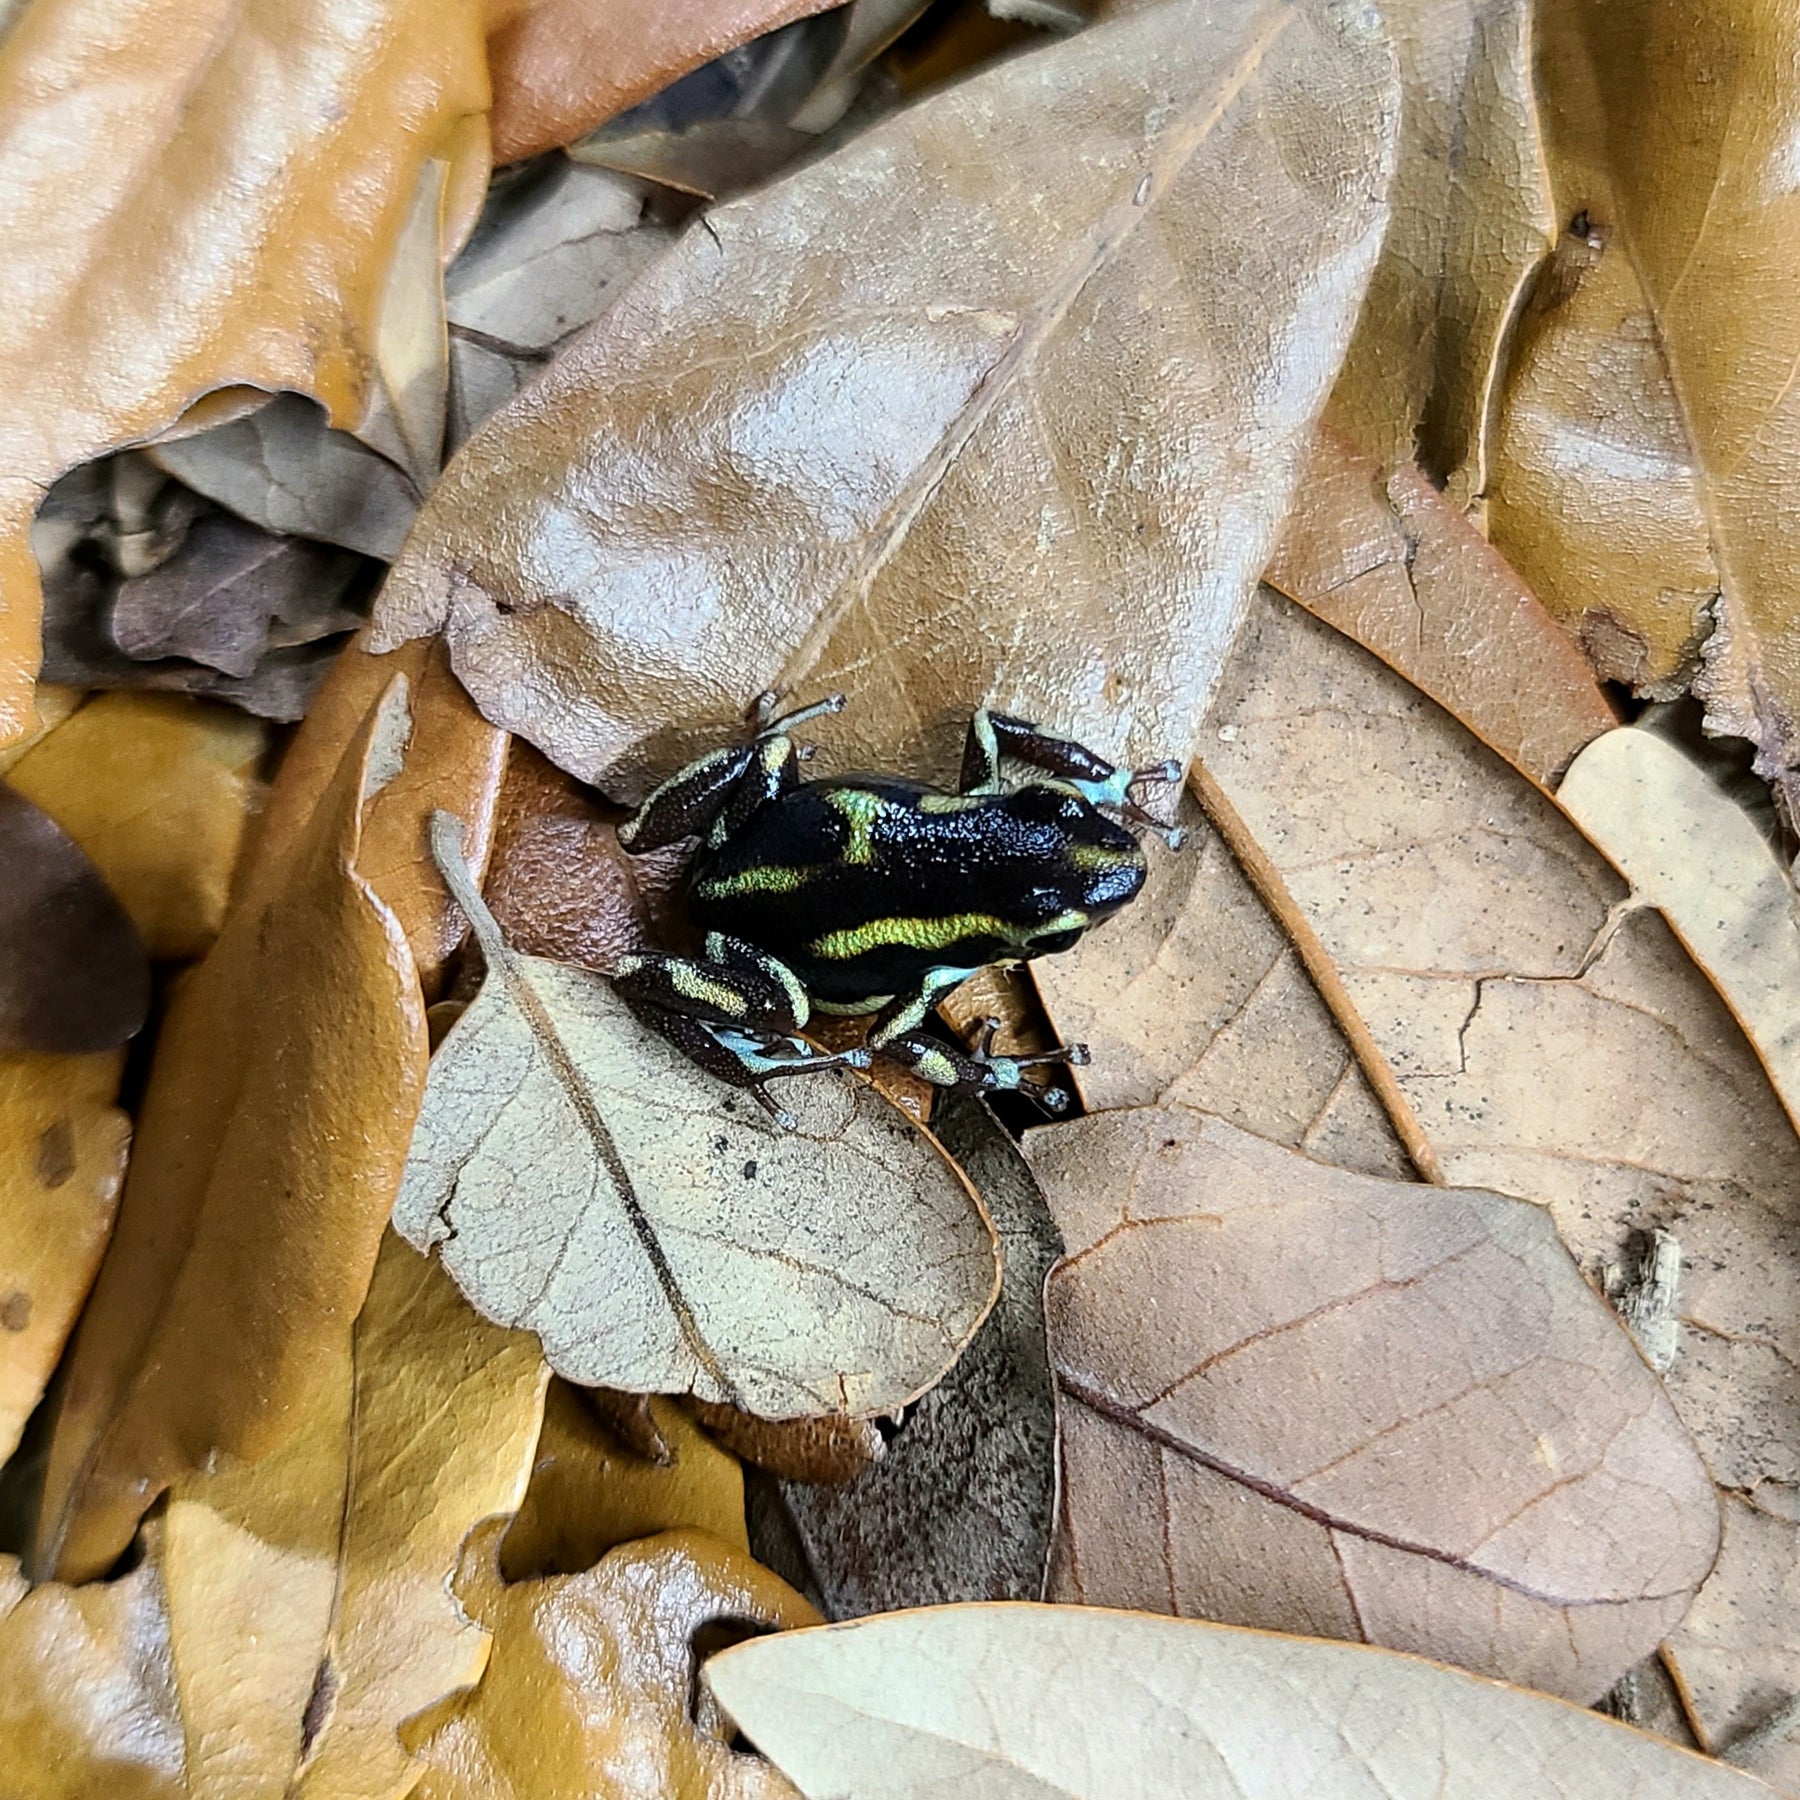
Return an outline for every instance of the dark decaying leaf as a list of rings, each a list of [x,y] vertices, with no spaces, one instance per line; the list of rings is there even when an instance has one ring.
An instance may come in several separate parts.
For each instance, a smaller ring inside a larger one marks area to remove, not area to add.
[[[241,679],[252,675],[268,650],[301,644],[355,629],[363,615],[351,598],[362,561],[351,553],[298,538],[277,536],[224,512],[214,512],[194,522],[181,549],[149,573],[122,581],[112,601],[109,630],[117,646],[136,662],[179,656]]]
[[[1000,1298],[980,1333],[945,1379],[908,1409],[883,1458],[843,1485],[751,1484],[752,1546],[791,1567],[796,1547],[810,1587],[833,1618],[961,1600],[1035,1600],[1042,1597],[1055,1504],[1055,1393],[1045,1345],[1043,1281],[1063,1247],[1035,1181],[1013,1142],[980,1101],[967,1097],[941,1109],[932,1128],[983,1196],[1005,1249]]]
[[[95,1052],[123,1043],[143,1026],[150,998],[149,964],[137,929],[86,853],[42,810],[0,782],[0,978],[0,1049],[61,1053]]]

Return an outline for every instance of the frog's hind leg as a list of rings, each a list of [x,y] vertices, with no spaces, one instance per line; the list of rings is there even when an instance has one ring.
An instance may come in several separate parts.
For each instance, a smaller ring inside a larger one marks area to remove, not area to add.
[[[1089,1053],[1084,1045],[1074,1044],[1032,1056],[1013,1058],[993,1056],[991,1046],[999,1021],[987,1020],[974,1050],[965,1052],[923,1032],[922,1027],[938,997],[973,971],[937,971],[916,993],[896,998],[877,1015],[866,1040],[870,1050],[934,1085],[963,1092],[992,1092],[1022,1088],[1022,1071],[1032,1067],[1051,1064],[1086,1064]],[[1050,1103],[1046,1094],[1045,1103],[1055,1112],[1064,1108]]]
[[[717,931],[708,935],[705,958],[684,957],[651,951],[628,952],[618,958],[609,972],[617,991],[630,1002],[661,1009],[752,1034],[786,1036],[804,1027],[809,1015],[808,999],[796,976],[776,958]]]

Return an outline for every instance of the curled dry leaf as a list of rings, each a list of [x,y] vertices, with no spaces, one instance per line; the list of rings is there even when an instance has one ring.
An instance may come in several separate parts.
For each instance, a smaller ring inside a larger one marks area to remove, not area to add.
[[[736,1408],[691,1400],[694,1417],[707,1434],[737,1457],[785,1480],[804,1483],[845,1483],[883,1456],[886,1442],[876,1421],[830,1417],[768,1422]]]
[[[1506,334],[1525,286],[1551,247],[1556,227],[1533,90],[1533,10],[1526,0],[1399,0],[1382,8],[1401,63],[1402,107],[1392,195],[1393,218],[1328,416],[1390,469],[1420,460],[1437,479],[1460,475],[1456,487],[1479,492],[1484,478],[1485,441]]]
[[[1372,651],[1538,784],[1551,785],[1582,747],[1616,724],[1616,716],[1577,646],[1479,533],[1414,465],[1403,465],[1387,475],[1345,439],[1323,427],[1315,436],[1283,534],[1265,576],[1269,583]]]
[[[399,675],[408,683],[410,718],[402,763],[367,797],[356,868],[401,923],[427,993],[437,995],[446,962],[466,934],[466,922],[440,880],[427,841],[427,816],[434,806],[453,806],[468,822],[468,856],[477,869],[484,865],[491,845],[494,813],[507,758],[508,738],[482,720],[453,674],[441,643],[417,641],[391,656],[373,656],[359,638],[338,655],[306,720],[289,745],[266,805],[245,873],[246,888],[271,900],[288,877],[289,860],[314,817],[350,744],[387,686]]]
[[[0,1052],[84,1053],[111,1049],[142,1029],[150,1001],[150,971],[139,932],[94,863],[56,820],[8,784],[0,783],[0,858],[9,874],[0,892]]]
[[[258,769],[268,741],[267,727],[230,708],[163,696],[117,694],[95,697],[21,759],[9,777],[10,784],[46,810],[91,856],[135,923],[152,958],[192,958],[204,953],[221,929],[245,831],[262,795]]]
[[[97,1270],[112,1224],[124,1175],[131,1124],[114,1104],[125,1057],[120,1052],[82,1056],[0,1054],[0,1463],[12,1454],[27,1419],[41,1397]]]
[[[1575,0],[1542,12],[1538,66],[1548,160],[1563,237],[1519,324],[1500,414],[1491,477],[1490,520],[1496,541],[1547,604],[1581,633],[1601,672],[1664,698],[1693,681],[1712,730],[1752,740],[1759,773],[1800,800],[1800,619],[1792,577],[1800,547],[1800,389],[1790,377],[1800,353],[1800,219],[1787,170],[1800,114],[1800,16],[1779,0],[1695,11],[1671,0]]]
[[[630,797],[692,747],[738,729],[746,699],[763,687],[865,697],[826,731],[834,755],[898,770],[947,755],[976,700],[1049,721],[1133,765],[1187,751],[1349,329],[1380,236],[1396,102],[1388,47],[1363,11],[1236,0],[1175,0],[995,68],[884,121],[838,152],[751,198],[710,212],[543,379],[473,439],[435,492],[377,605],[380,645],[444,628],[461,676],[488,717],[530,738],[560,765]]]
[[[1626,887],[1559,812],[1371,656],[1274,595],[1257,605],[1213,714],[1208,769],[1283,887],[1287,911],[1315,934],[1392,1076],[1392,1092],[1449,1181],[1527,1195],[1549,1204],[1561,1235],[1596,1281],[1636,1232],[1665,1229],[1681,1242],[1686,1270],[1678,1353],[1665,1381],[1721,1485],[1756,1492],[1791,1533],[1800,1476],[1793,1368],[1800,1348],[1800,1144],[1760,1064],[1724,1004],[1654,910],[1614,911]]]
[[[968,1098],[941,1109],[933,1130],[983,1194],[1006,1253],[1000,1299],[973,1343],[946,1378],[907,1410],[882,1459],[839,1487],[782,1486],[782,1501],[828,1615],[835,1617],[962,1599],[1040,1599],[1044,1589],[1056,1495],[1056,1399],[1045,1339],[1043,1282],[1062,1247],[1045,1202],[1016,1146],[979,1100]]]
[[[1772,1790],[1750,1777],[1559,1701],[1402,1655],[1192,1622],[1073,1607],[983,1605],[909,1612],[742,1644],[709,1661],[704,1679],[733,1720],[814,1799],[973,1791],[1002,1800],[1054,1793],[1076,1800],[1135,1800],[1177,1794],[1193,1800],[1479,1800],[1636,1800],[1647,1794],[1681,1795],[1684,1800],[1768,1800]]]
[[[458,128],[487,107],[481,9],[469,0],[384,0],[362,7],[339,0],[261,0],[247,8],[153,0],[122,19],[108,0],[53,0],[30,8],[0,40],[0,109],[13,125],[0,156],[0,235],[10,247],[0,279],[0,389],[11,396],[0,431],[0,738],[24,728],[37,652],[38,584],[26,533],[44,485],[102,451],[159,433],[207,391],[229,383],[310,391],[344,427],[361,422],[374,382],[386,284],[423,166],[436,153],[452,158],[444,237],[460,235],[487,170],[482,134]],[[45,156],[46,142],[80,147],[75,155]]]
[[[1053,1597],[1379,1642],[1591,1702],[1656,1644],[1686,1609],[1718,1550],[1718,1512],[1708,1474],[1653,1374],[1565,1252],[1544,1209],[1494,1193],[1384,1181],[1318,1165],[1205,1114],[1159,1107],[1111,1114],[1030,1134],[1026,1149],[1069,1248],[1046,1289],[1053,1365],[1063,1397],[1064,1498]]]
[[[469,879],[458,848],[459,822],[439,812],[432,831],[440,868],[472,924],[489,968],[485,985],[436,1053],[393,1222],[420,1249],[436,1244],[450,1273],[484,1316],[536,1331],[553,1368],[573,1382],[645,1392],[691,1392],[774,1417],[891,1411],[938,1381],[991,1307],[998,1283],[997,1246],[981,1204],[929,1138],[870,1088],[819,1074],[787,1078],[781,1096],[798,1125],[780,1131],[747,1093],[720,1083],[635,1019],[602,976],[512,951]]]
[[[322,408],[301,394],[283,393],[244,417],[151,448],[149,454],[172,475],[268,531],[300,535],[390,562],[396,556],[419,505],[420,494],[400,468],[346,433],[332,429]]]
[[[534,1343],[477,1319],[441,1272],[390,1234],[384,1240],[364,1307],[295,1409],[290,1436],[268,1457],[183,1477],[170,1492],[162,1557],[175,1670],[188,1749],[187,1776],[193,1800],[232,1800],[249,1792],[371,1800],[405,1793],[418,1775],[397,1730],[406,1718],[477,1681],[488,1659],[488,1634],[461,1611],[448,1589],[465,1538],[481,1520],[520,1504],[548,1377]]]
[[[1760,1057],[1791,1118],[1800,1126],[1800,926],[1792,883],[1753,821],[1674,744],[1652,732],[1627,727],[1604,736],[1584,750],[1557,791],[1558,802],[1629,880],[1636,900],[1656,907],[1723,995]]]
[[[608,0],[509,0],[491,8],[488,53],[495,88],[491,120],[495,161],[503,165],[573,141],[711,59],[792,20],[825,10],[830,0]]]
[[[587,1394],[556,1379],[550,1389],[526,1495],[499,1546],[499,1568],[506,1582],[581,1573],[617,1546],[664,1531],[690,1527],[747,1553],[743,1474],[735,1458],[718,1448],[673,1401],[655,1396],[646,1401],[653,1426],[666,1449],[666,1460],[651,1460],[608,1431]]]
[[[818,1622],[818,1615],[799,1595],[740,1551],[694,1530],[677,1530],[620,1547],[583,1573],[503,1586],[492,1564],[492,1531],[471,1540],[457,1594],[471,1615],[494,1634],[493,1662],[466,1707],[418,1746],[427,1771],[414,1793],[418,1800],[485,1800],[494,1795],[579,1794],[615,1800],[792,1800],[792,1787],[762,1759],[734,1751],[714,1708],[694,1709],[705,1632],[718,1620],[733,1631],[790,1629]]]
[[[124,1548],[145,1508],[174,1479],[222,1451],[254,1458],[282,1440],[295,1409],[330,1363],[366,1291],[424,1085],[425,1021],[417,974],[399,922],[358,868],[367,797],[396,772],[407,726],[404,682],[395,682],[352,742],[306,828],[252,871],[212,950],[176,991],[157,1045],[117,1228],[66,1364],[34,1554],[38,1574],[79,1580],[103,1572]]]
[[[0,1686],[0,1766],[6,1773],[9,1800],[73,1800],[82,1795],[105,1795],[108,1800],[190,1800],[158,1549],[159,1526],[147,1528],[146,1559],[128,1576],[75,1589],[53,1584],[28,1589],[14,1558],[0,1556],[0,1661],[7,1674]]]

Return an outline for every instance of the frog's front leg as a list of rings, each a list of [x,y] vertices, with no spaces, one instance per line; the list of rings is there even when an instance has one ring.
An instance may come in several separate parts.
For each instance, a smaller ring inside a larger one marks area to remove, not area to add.
[[[989,1092],[1021,1089],[1024,1069],[1053,1064],[1084,1066],[1088,1060],[1086,1045],[1074,1044],[1031,1056],[1012,1058],[992,1055],[991,1047],[999,1021],[987,1020],[975,1048],[968,1052],[946,1045],[921,1029],[938,998],[974,972],[964,969],[933,971],[915,994],[897,997],[878,1013],[866,1040],[869,1050],[907,1069],[933,1085],[966,1092]],[[1049,1099],[1058,1090],[1043,1090],[1044,1102],[1054,1110],[1062,1110]]]
[[[969,795],[1002,792],[1001,759],[1009,756],[1061,779],[1095,805],[1114,806],[1132,820],[1163,835],[1172,849],[1179,847],[1183,833],[1162,824],[1146,811],[1135,795],[1138,788],[1152,783],[1169,784],[1181,780],[1181,766],[1173,759],[1139,770],[1120,769],[1074,740],[1053,737],[1032,723],[982,707],[971,718],[961,774],[961,790]]]
[[[829,1055],[818,1053],[795,1035],[810,1015],[805,990],[784,963],[739,940],[714,932],[706,940],[704,959],[636,951],[621,956],[610,971],[614,985],[636,1017],[673,1043],[701,1067],[735,1085],[747,1087],[778,1120],[791,1125],[792,1119],[767,1095],[763,1084],[777,1077],[836,1067],[866,1067],[871,1056],[862,1048]]]

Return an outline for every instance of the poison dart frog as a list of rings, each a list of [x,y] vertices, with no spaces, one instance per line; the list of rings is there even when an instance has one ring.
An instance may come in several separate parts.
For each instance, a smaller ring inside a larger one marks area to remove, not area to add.
[[[637,855],[695,836],[701,840],[687,877],[690,917],[706,935],[704,959],[645,952],[621,956],[610,973],[631,1010],[708,1070],[751,1091],[781,1122],[792,1123],[763,1090],[773,1077],[835,1066],[867,1067],[872,1053],[900,1064],[933,1085],[967,1091],[1015,1089],[1030,1065],[1086,1061],[1080,1044],[1025,1058],[992,1055],[993,1024],[969,1053],[947,1046],[921,1029],[938,999],[982,967],[1065,951],[1139,893],[1147,872],[1140,842],[1107,808],[1178,843],[1136,800],[1140,785],[1179,779],[1176,763],[1120,771],[1083,746],[984,707],[973,714],[957,792],[889,775],[803,781],[793,728],[845,705],[840,694],[777,718],[774,695],[758,700],[754,739],[704,755],[657,788],[619,831],[620,844]],[[875,1016],[864,1048],[827,1056],[795,1036],[815,1013]],[[1003,756],[1044,772],[1013,786],[1002,780]]]

